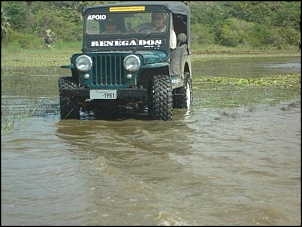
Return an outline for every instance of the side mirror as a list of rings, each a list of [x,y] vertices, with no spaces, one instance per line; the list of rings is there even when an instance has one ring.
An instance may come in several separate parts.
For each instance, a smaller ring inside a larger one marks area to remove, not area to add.
[[[184,43],[187,41],[187,37],[185,33],[180,33],[179,35],[178,33],[177,40],[179,44]]]

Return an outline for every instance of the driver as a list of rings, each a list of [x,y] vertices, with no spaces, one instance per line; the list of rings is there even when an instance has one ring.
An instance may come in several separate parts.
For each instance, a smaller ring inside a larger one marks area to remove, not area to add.
[[[153,12],[151,18],[151,23],[144,24],[139,26],[137,29],[138,32],[162,32],[166,31],[165,17],[165,13],[163,12]],[[171,49],[175,49],[176,48],[177,38],[176,40],[176,35],[173,29],[171,29],[171,32],[170,37],[171,35],[170,43],[170,47]]]
[[[165,14],[162,12],[154,12],[156,13],[152,13],[152,15],[151,26],[157,30],[159,32],[164,32],[166,30],[166,26],[164,22],[165,22]]]

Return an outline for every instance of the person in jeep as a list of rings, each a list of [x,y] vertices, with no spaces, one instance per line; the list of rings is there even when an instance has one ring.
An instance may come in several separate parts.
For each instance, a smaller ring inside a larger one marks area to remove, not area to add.
[[[139,26],[136,30],[136,31],[140,32],[144,31],[149,30],[149,31],[162,32],[166,31],[167,27],[165,23],[165,17],[166,19],[165,13],[161,12],[155,12],[151,14],[151,23],[143,24]],[[170,40],[170,48],[175,50],[177,41],[176,35],[173,29],[171,29]]]
[[[166,26],[164,22],[165,18],[165,14],[161,12],[154,12],[156,13],[152,13],[152,26],[161,32],[164,32],[165,31],[167,26]]]
[[[139,32],[142,32],[147,30],[148,31],[162,32],[166,31],[166,27],[167,27],[165,23],[165,16],[164,12],[153,12],[151,15],[151,21],[150,23],[142,24],[136,29],[138,33]]]
[[[106,31],[103,31],[102,34],[106,34],[121,33],[121,31],[117,30],[117,22],[112,18],[108,18],[108,19],[105,23],[105,25]]]
[[[190,44],[190,8],[183,3],[179,2],[160,2],[154,1],[144,2],[137,1],[135,2],[123,2],[112,4],[89,7],[83,11],[83,38],[82,53],[73,54],[70,60],[70,65],[60,66],[71,70],[71,75],[59,78],[60,111],[61,119],[80,119],[80,112],[88,112],[101,117],[111,117],[118,116],[120,111],[125,107],[134,111],[140,111],[143,107],[151,120],[172,120],[174,108],[190,108],[192,101],[192,78]],[[142,29],[132,32],[138,28],[151,22],[158,29]],[[110,21],[115,21],[114,28],[121,33],[109,33],[108,26]],[[177,36],[177,42],[174,41]]]

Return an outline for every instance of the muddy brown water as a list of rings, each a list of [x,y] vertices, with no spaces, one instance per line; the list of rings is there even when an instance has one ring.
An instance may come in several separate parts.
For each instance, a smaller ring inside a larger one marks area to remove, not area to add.
[[[30,95],[10,94],[2,95],[1,108],[3,112],[9,109],[19,116],[11,132],[1,134],[1,225],[243,225],[301,225],[301,99],[284,101],[275,105],[259,104],[249,108],[198,108],[193,106],[189,111],[175,110],[173,114],[173,120],[168,122],[146,120],[143,116],[130,115],[115,121],[97,120],[82,116],[81,120],[60,121],[58,107],[58,98],[51,90],[45,94],[34,95],[33,89],[27,89]],[[268,72],[282,74],[283,67],[276,72],[276,64],[295,65],[289,69],[294,71],[298,60],[281,61],[277,59],[262,63]],[[196,74],[218,75],[211,67],[201,69],[194,65]],[[32,110],[37,106],[43,106],[48,108],[38,108],[34,114],[22,118],[27,107],[32,105]],[[260,63],[253,62],[257,71]],[[237,75],[243,71],[233,70]]]

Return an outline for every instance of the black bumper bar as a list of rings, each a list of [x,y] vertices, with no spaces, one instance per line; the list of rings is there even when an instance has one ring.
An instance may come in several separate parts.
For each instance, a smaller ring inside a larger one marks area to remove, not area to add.
[[[133,89],[128,88],[124,89],[121,89],[117,90],[117,98],[131,98],[129,97],[138,98],[142,98],[147,97],[147,90],[145,89]],[[79,89],[61,89],[59,92],[61,97],[62,96],[73,97],[77,97],[90,98],[90,89],[81,88]]]

